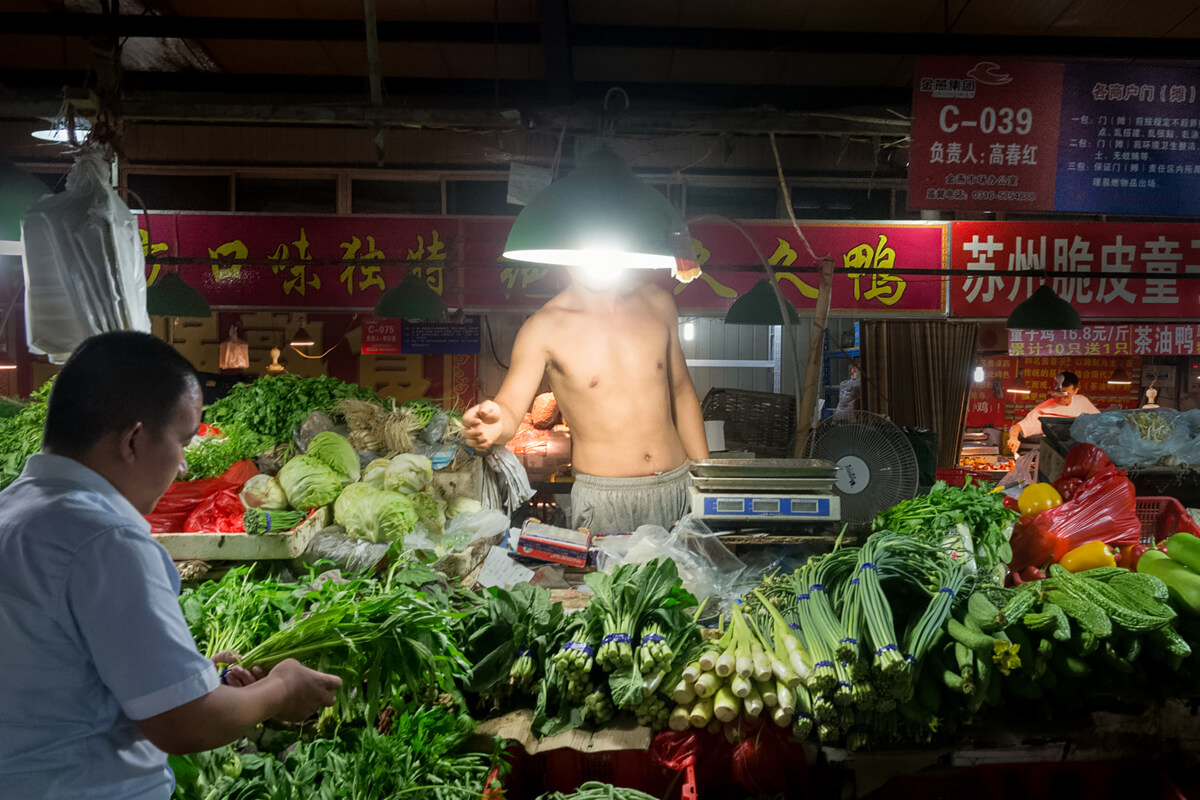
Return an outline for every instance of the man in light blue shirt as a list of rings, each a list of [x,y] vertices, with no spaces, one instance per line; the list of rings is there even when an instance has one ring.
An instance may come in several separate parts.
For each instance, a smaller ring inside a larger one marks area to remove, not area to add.
[[[235,667],[228,685],[221,685],[215,665],[198,652],[178,606],[179,579],[167,552],[151,538],[145,517],[184,467],[183,449],[199,427],[201,408],[199,385],[191,365],[171,347],[147,334],[120,332],[89,338],[63,368],[50,397],[42,453],[30,458],[20,478],[0,494],[0,705],[0,797],[135,800],[167,800],[174,786],[165,755],[211,749],[242,737],[267,717],[300,721],[331,702],[340,680],[289,660],[263,677]]]

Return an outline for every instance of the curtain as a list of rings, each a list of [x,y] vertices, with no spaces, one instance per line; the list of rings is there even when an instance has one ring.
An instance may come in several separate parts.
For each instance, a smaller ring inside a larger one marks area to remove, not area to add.
[[[863,406],[865,410],[887,416],[897,425],[933,430],[938,436],[938,468],[955,467],[965,426],[967,406],[979,333],[978,324],[942,321],[863,322],[861,336]]]

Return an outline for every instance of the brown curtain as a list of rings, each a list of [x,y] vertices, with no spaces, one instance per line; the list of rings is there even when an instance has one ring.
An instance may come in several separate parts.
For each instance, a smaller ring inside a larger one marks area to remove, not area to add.
[[[973,375],[979,329],[977,324],[942,321],[889,321],[862,323],[861,337],[863,405],[866,410],[887,416],[898,425],[933,430],[938,436],[938,468],[955,467],[965,426],[968,397]]]

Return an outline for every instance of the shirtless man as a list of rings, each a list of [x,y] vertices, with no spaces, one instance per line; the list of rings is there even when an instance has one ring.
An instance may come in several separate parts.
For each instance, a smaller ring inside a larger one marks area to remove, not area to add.
[[[670,294],[652,284],[616,289],[598,285],[583,271],[567,267],[572,279],[568,287],[542,307],[521,328],[514,343],[510,368],[495,399],[482,402],[463,414],[467,444],[482,451],[506,443],[514,434],[546,375],[571,432],[575,482],[572,492],[572,527],[587,527],[594,533],[629,532],[646,523],[670,527],[688,509],[688,459],[705,459],[708,453],[701,410],[678,337],[678,316]]]

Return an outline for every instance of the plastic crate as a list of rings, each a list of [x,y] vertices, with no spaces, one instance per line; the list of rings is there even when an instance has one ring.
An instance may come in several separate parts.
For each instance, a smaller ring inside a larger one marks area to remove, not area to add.
[[[570,748],[559,748],[538,754],[545,791],[571,792],[587,781],[598,781],[622,787],[635,789],[661,798],[676,781],[678,773],[665,770],[654,763],[648,750],[619,750],[594,753],[583,753]]]
[[[1180,502],[1175,497],[1137,497],[1135,510],[1142,527],[1141,535],[1143,541],[1161,541],[1180,531],[1188,532],[1200,537],[1200,528]]]
[[[937,481],[945,482],[948,486],[961,487],[965,485],[966,479],[970,474],[970,470],[963,468],[940,468],[936,470],[935,476]]]

